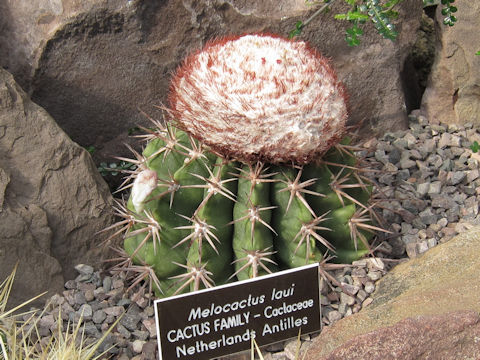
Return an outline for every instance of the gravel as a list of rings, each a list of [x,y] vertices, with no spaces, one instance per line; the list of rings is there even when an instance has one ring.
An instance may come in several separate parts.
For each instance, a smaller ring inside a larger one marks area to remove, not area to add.
[[[415,113],[410,116],[410,129],[387,134],[380,140],[375,139],[366,144],[369,149],[363,153],[367,161],[381,163],[380,169],[384,172],[373,177],[378,183],[377,191],[392,200],[383,203],[382,215],[386,222],[390,224],[392,229],[402,241],[410,258],[418,256],[432,247],[449,240],[460,232],[480,223],[478,203],[480,192],[479,154],[473,152],[470,147],[475,141],[480,142],[480,134],[471,124],[459,125],[450,125],[430,124],[425,117]]]
[[[328,326],[346,316],[356,313],[372,302],[370,295],[374,292],[377,282],[395,263],[419,256],[429,249],[480,223],[478,203],[480,199],[480,155],[473,153],[470,147],[475,141],[480,142],[480,135],[472,125],[445,125],[431,124],[421,115],[411,114],[409,129],[385,134],[384,138],[371,140],[364,145],[366,149],[359,154],[373,167],[383,171],[370,174],[377,185],[375,192],[378,197],[389,200],[381,202],[381,215],[393,233],[380,236],[375,253],[377,257],[358,260],[350,266],[328,272],[337,280],[334,285],[321,279],[322,326]],[[152,295],[139,285],[127,293],[128,284],[121,273],[100,272],[89,265],[76,265],[78,278],[66,282],[63,293],[52,296],[47,303],[46,311],[38,317],[39,336],[46,342],[50,334],[55,332],[58,326],[59,312],[65,328],[68,321],[77,321],[83,316],[85,332],[90,341],[97,339],[123,314],[122,318],[100,347],[100,352],[111,347],[108,353],[115,359],[157,359],[156,333]],[[277,359],[292,360],[297,348],[297,339],[267,346],[264,350],[265,360]],[[306,351],[315,335],[302,336],[302,352]]]

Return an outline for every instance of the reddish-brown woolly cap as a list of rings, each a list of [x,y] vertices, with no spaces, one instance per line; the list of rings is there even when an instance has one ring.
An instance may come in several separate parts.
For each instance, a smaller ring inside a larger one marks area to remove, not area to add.
[[[258,160],[274,163],[292,162],[302,164],[309,162],[340,141],[344,133],[347,118],[346,95],[344,89],[326,59],[304,42],[285,39],[277,36],[254,34],[221,39],[207,44],[204,49],[189,56],[178,69],[172,80],[169,95],[170,110],[178,126],[223,155],[247,161]]]

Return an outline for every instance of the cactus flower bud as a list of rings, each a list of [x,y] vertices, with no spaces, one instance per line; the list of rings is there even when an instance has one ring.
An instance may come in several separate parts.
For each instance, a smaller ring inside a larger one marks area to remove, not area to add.
[[[189,56],[177,71],[172,80],[169,96],[171,112],[180,127],[219,153],[246,161],[260,160],[275,163],[293,162],[299,164],[307,163],[326,152],[332,146],[339,142],[344,134],[347,117],[346,95],[344,89],[326,59],[304,42],[288,40],[277,36],[255,34],[222,39],[208,43],[204,49]]]

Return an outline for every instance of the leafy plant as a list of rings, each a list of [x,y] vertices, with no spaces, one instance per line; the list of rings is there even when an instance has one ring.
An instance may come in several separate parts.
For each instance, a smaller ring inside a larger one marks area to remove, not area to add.
[[[115,176],[123,172],[134,171],[136,170],[136,165],[130,162],[123,160],[122,160],[118,162],[112,162],[108,164],[105,162],[101,162],[99,168],[98,166],[98,170],[102,176],[106,176],[110,174],[110,175]]]
[[[361,26],[368,22],[372,23],[379,34],[388,39],[395,40],[398,34],[392,21],[398,17],[398,13],[393,9],[403,0],[388,0],[384,2],[377,0],[343,0],[350,6],[350,10],[346,13],[335,14],[334,18],[338,20],[344,20],[349,22],[353,25],[346,30],[346,36],[345,38],[349,46],[357,46],[360,42],[359,37],[364,34]],[[335,0],[327,0],[323,6],[316,12],[304,23],[300,21],[296,23],[295,29],[290,32],[289,37],[292,38],[301,34],[302,29],[322,12],[335,2]]]
[[[444,6],[441,11],[442,13],[445,17],[443,20],[444,25],[452,26],[456,23],[457,19],[456,18],[453,14],[457,12],[457,8],[450,4],[453,4],[455,0],[441,0],[441,2]]]
[[[355,46],[359,44],[358,36],[363,34],[359,26],[370,20],[379,34],[388,39],[395,40],[398,34],[392,22],[398,15],[398,13],[392,9],[402,0],[390,0],[383,4],[380,3],[379,0],[363,0],[362,2],[358,2],[355,0],[345,0],[353,8],[345,14],[338,14],[334,16],[335,19],[342,20],[347,20],[353,24],[352,28],[347,29],[346,41],[351,46]]]
[[[91,145],[84,148],[92,155],[95,153],[96,149],[93,145]]]
[[[394,8],[404,0],[343,0],[350,6],[350,10],[345,13],[339,13],[333,16],[336,19],[350,22],[352,26],[346,30],[346,34],[345,39],[349,46],[356,46],[360,44],[360,37],[363,33],[362,26],[368,22],[372,23],[379,34],[385,38],[393,41],[397,39],[398,34],[392,21],[398,18],[398,13]],[[443,4],[442,13],[445,17],[443,23],[448,26],[452,26],[456,23],[457,19],[454,14],[457,12],[457,8],[453,4],[456,0],[423,0],[424,7]],[[316,16],[325,11],[336,1],[334,0],[324,0],[324,5],[318,10],[305,22],[299,21],[295,24],[295,29],[291,30],[289,34],[289,38],[293,38],[300,35],[302,31]]]
[[[352,27],[346,30],[346,38],[345,36],[346,41],[349,45],[350,46],[357,46],[361,43],[359,37],[364,33],[362,29],[357,26],[359,25],[355,24]]]

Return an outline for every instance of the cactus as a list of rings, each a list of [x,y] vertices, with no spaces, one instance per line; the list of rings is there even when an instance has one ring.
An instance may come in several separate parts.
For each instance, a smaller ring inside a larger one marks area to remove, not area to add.
[[[188,57],[173,78],[169,96],[171,121],[166,123],[155,121],[152,129],[145,128],[147,144],[142,154],[136,153],[136,160],[118,158],[137,164],[137,170],[129,174],[131,194],[126,204],[118,202],[117,213],[123,220],[109,228],[121,227],[115,234],[124,233],[123,247],[129,258],[125,267],[143,266],[151,278],[158,296],[166,296],[257,276],[279,270],[322,261],[333,253],[337,262],[350,262],[370,252],[369,241],[377,229],[370,200],[372,187],[363,174],[353,146],[339,142],[345,133],[346,111],[345,92],[327,61],[304,43],[266,35],[247,35],[209,43],[203,50]]]

